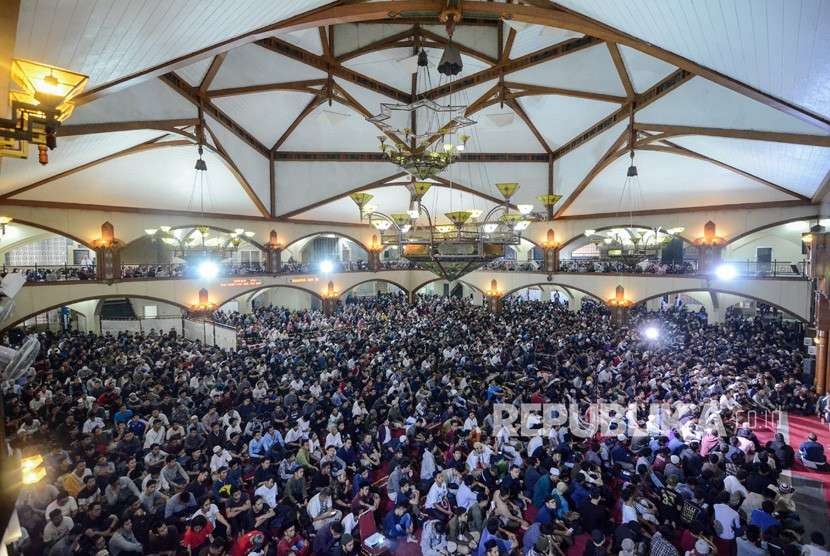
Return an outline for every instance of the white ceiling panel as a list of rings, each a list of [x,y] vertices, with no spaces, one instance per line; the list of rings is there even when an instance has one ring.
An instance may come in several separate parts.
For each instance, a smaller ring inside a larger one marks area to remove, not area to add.
[[[199,190],[194,191],[194,170],[195,146],[156,149],[117,158],[59,179],[23,193],[14,198],[39,201],[55,201],[117,206],[159,208],[200,212]],[[208,186],[205,192],[204,211],[246,215],[259,214],[235,177],[227,168],[221,158],[209,151],[204,154],[208,167]]]
[[[347,60],[343,65],[364,75],[383,82],[408,93],[411,89],[411,80],[412,74],[408,72],[406,66],[397,62],[412,56],[412,51],[408,48],[394,48],[372,52]]]
[[[574,38],[582,36],[580,33],[541,25],[526,25],[516,32],[510,57],[514,59],[558,43]],[[504,40],[507,40],[508,33],[506,31],[504,35]]]
[[[617,139],[627,126],[626,122],[621,122],[585,143],[554,162],[554,182],[555,192],[563,196],[561,204],[583,179]]]
[[[557,95],[523,96],[518,101],[552,149],[556,149],[615,111],[620,108],[620,104]]]
[[[538,65],[509,74],[509,81],[530,84],[618,95],[625,94],[609,52],[605,44],[599,44]]]
[[[496,27],[474,26],[463,25],[455,28],[453,36],[453,41],[482,53],[494,59],[498,57],[498,33]],[[448,37],[445,26],[441,25],[427,25],[424,28],[445,38]]]
[[[675,71],[676,67],[661,60],[648,55],[624,45],[619,45],[619,49],[626,68],[627,72],[636,92],[640,93],[648,89]]]
[[[95,1],[91,0],[22,0],[17,27],[15,57],[37,60],[90,75],[90,87],[109,82],[236,36],[326,4],[329,0],[296,0],[264,3],[260,0],[188,0],[150,1],[120,0]]]
[[[236,122],[241,125],[267,147],[271,147],[311,100],[313,96],[306,93],[290,91],[278,91],[214,98],[213,102]]]
[[[384,163],[376,163],[298,162],[278,161],[275,165],[275,179],[277,186],[277,214],[290,212],[326,198],[357,188],[364,184],[370,183],[398,173],[401,171],[396,165]],[[357,209],[353,202],[349,200],[357,213]]]
[[[270,185],[269,160],[240,139],[221,124],[209,116],[205,116],[205,121],[208,127],[216,136],[218,140],[232,159],[242,174],[265,206],[269,206],[270,198]]]
[[[315,108],[292,132],[278,150],[285,151],[310,151],[319,152],[332,151],[339,152],[372,151],[378,150],[379,144],[377,137],[382,133],[361,114],[347,106],[334,102],[331,107],[326,103]],[[294,118],[300,112],[293,112]]]
[[[3,158],[0,164],[0,193],[5,194],[12,190],[35,182],[139,144],[165,134],[157,130],[137,130],[67,137],[58,137],[58,147],[49,153],[49,164],[44,166],[37,163],[38,148],[30,145],[29,159]]]
[[[671,93],[661,98],[637,113],[637,122],[713,127],[775,131],[796,133],[825,134],[818,128],[789,115],[699,77],[695,77]]]
[[[336,26],[334,41],[334,52],[335,56],[339,56],[343,54],[412,28],[412,25],[399,24],[371,23],[362,23],[354,24],[350,23]]]
[[[287,33],[279,33],[276,36],[303,49],[318,55],[323,55],[323,50],[320,35],[318,28],[312,27],[313,28],[304,29]]]
[[[197,114],[196,108],[182,96],[159,79],[151,79],[111,94],[103,96],[93,101],[76,108],[66,125],[111,122],[195,118]]]
[[[630,211],[705,206],[724,206],[732,204],[792,200],[792,197],[747,178],[707,162],[665,153],[642,151],[636,155],[640,186],[623,191],[629,161],[627,156],[620,157],[599,174],[568,209],[566,215],[618,212],[622,215]]]
[[[830,148],[715,137],[690,136],[676,138],[671,141],[676,144],[743,170],[809,197],[813,195],[830,171]]]
[[[696,0],[628,0],[624,2],[609,2],[605,0],[558,0],[560,4],[755,87],[824,115],[830,115],[830,38],[830,3],[822,0],[712,0],[704,2]]]
[[[477,124],[461,131],[469,134],[470,138],[466,147],[469,152],[518,152],[535,153],[544,152],[544,148],[523,120],[507,105],[502,108],[498,103],[478,112],[473,116]]]
[[[213,61],[213,57],[208,57],[187,66],[177,69],[175,72],[192,86],[198,87],[201,83]]]
[[[537,196],[547,193],[548,167],[546,163],[483,163],[479,164],[457,163],[452,165],[444,172],[440,176],[491,196],[501,199],[502,197],[495,184],[505,182],[518,182],[521,186],[511,199],[513,203],[526,203],[538,205]]]
[[[211,85],[210,90],[251,85],[317,79],[326,77],[324,72],[251,43],[229,51]]]

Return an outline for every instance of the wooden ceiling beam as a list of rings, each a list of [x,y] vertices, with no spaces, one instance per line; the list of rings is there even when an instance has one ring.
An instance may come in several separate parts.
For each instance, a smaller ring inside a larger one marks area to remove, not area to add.
[[[403,40],[411,38],[415,36],[415,27],[411,28],[377,40],[339,55],[335,58],[340,62],[344,62],[357,57],[373,52],[390,48],[394,48],[396,43]]]
[[[564,89],[557,87],[549,87],[542,85],[531,85],[523,83],[517,83],[514,81],[505,81],[503,85],[509,89],[511,98],[518,98],[530,96],[549,95],[557,95],[565,97],[570,97],[583,98],[589,100],[596,100],[604,102],[612,102],[616,104],[625,104],[628,100],[627,98],[615,95],[608,95],[604,93],[593,93],[589,91],[578,91],[571,89]]]
[[[240,184],[243,190],[260,213],[265,217],[271,216],[270,212],[241,171],[228,151],[222,145],[220,141],[209,125],[205,122],[204,126],[207,130],[216,148],[215,150],[222,156],[229,168],[235,176]]]
[[[111,122],[87,124],[65,125],[58,128],[56,133],[60,137],[66,137],[82,135],[139,130],[153,129],[174,132],[180,132],[178,128],[182,128],[198,124],[198,119],[194,118],[186,118],[184,119],[152,120]]]
[[[554,151],[554,156],[558,159],[619,123],[630,118],[632,109],[635,113],[661,98],[694,77],[690,72],[679,69],[656,84],[649,89],[625,104],[613,113],[590,127]]]
[[[635,97],[636,93],[621,55],[618,45],[612,42],[607,42],[606,44],[624,89],[628,98],[632,99]]]
[[[676,214],[680,214],[690,212],[710,212],[716,210],[743,210],[777,208],[786,208],[804,206],[810,206],[809,204],[796,200],[781,201],[711,205],[704,206],[684,207],[657,209],[648,209],[626,212],[624,216],[646,216]],[[609,218],[620,217],[620,212],[607,212],[603,213],[591,213],[575,215],[564,215],[557,217],[557,220],[575,220]]]
[[[304,108],[286,129],[275,143],[270,150],[272,153],[278,150],[282,146],[292,133],[307,116],[317,108],[317,107],[325,102],[325,99],[321,94],[311,99]]]
[[[339,193],[280,215],[281,218],[289,218],[337,200],[347,197],[352,194],[367,189],[375,188],[386,185],[389,182],[397,179],[406,175],[406,172],[401,171],[386,177],[378,179],[354,188],[352,188],[347,191]]]
[[[209,88],[212,83],[225,59],[227,52],[222,52],[214,57],[209,67],[198,88],[200,94],[204,94]]]
[[[269,149],[245,129],[217,107],[199,95],[197,90],[174,73],[169,73],[160,77],[160,79],[187,100],[219,122],[231,132],[267,159],[268,155]]]
[[[759,183],[765,186],[805,202],[811,202],[810,198],[758,176],[731,165],[689,149],[685,148],[666,140],[665,145],[660,145],[652,144],[639,147],[636,150],[660,152],[682,156],[707,162],[742,176]]]
[[[599,159],[588,173],[558,207],[554,214],[554,218],[559,218],[573,203],[588,186],[598,174],[626,151],[622,149],[629,135],[629,131],[625,129],[616,140]]]
[[[256,44],[266,49],[320,70],[403,103],[409,103],[411,99],[410,94],[345,67],[335,59],[317,55],[275,37],[270,37],[256,41]]]
[[[333,84],[334,92],[333,99],[351,108],[361,114],[364,118],[368,118],[372,116],[371,112],[344,89],[336,83]],[[395,133],[384,128],[375,122],[371,123],[383,134],[399,146],[408,147],[404,141]]]
[[[327,83],[325,78],[277,83],[270,83],[219,89],[207,92],[207,98],[213,98],[276,91],[291,91],[304,92],[312,94],[319,94],[319,87]]]
[[[115,159],[148,150],[178,146],[185,144],[193,144],[189,141],[183,140],[158,143],[158,141],[168,136],[166,133],[149,140],[132,146],[88,162],[41,179],[26,185],[19,187],[0,196],[0,200],[4,201],[10,198],[40,187],[52,182]]]
[[[176,210],[164,208],[153,208],[77,203],[70,203],[47,201],[39,201],[20,199],[7,199],[2,202],[5,205],[41,208],[53,208],[69,210],[98,211],[132,213],[165,216],[187,216],[196,218],[203,217],[236,220],[256,220],[260,221],[273,219],[260,216],[220,213],[202,213],[194,211]]]
[[[645,123],[635,123],[634,128],[639,131],[650,132],[658,133],[638,140],[637,145],[647,144],[673,137],[686,136],[707,136],[772,142],[826,147],[830,147],[830,136],[753,130],[672,125]]]
[[[441,97],[467,89],[494,79],[498,79],[504,75],[535,66],[602,43],[599,39],[588,37],[581,37],[567,40],[514,59],[501,62],[491,67],[434,88],[424,93],[425,97],[434,100]]]
[[[510,28],[504,45],[502,49],[500,57],[499,62],[503,64],[510,60],[510,56],[517,32],[514,28]]]
[[[546,139],[539,130],[533,123],[531,119],[524,110],[518,101],[514,99],[508,99],[504,102],[519,116],[536,138],[546,153],[552,154],[552,150],[548,144]]]
[[[488,64],[495,65],[499,62],[499,60],[478,50],[455,41],[452,43],[461,53]],[[449,44],[449,38],[420,27],[416,28],[417,36],[433,41],[443,47]]]
[[[327,152],[305,151],[276,151],[273,158],[277,161],[300,162],[316,162],[333,161],[347,163],[351,162],[370,163],[385,163],[390,161],[380,152]],[[544,153],[477,153],[465,152],[458,157],[458,162],[467,163],[548,163],[549,154]]]
[[[439,183],[438,184],[434,184],[461,191],[474,195],[498,205],[504,204],[506,200],[481,191],[469,186],[461,184],[454,180],[449,180],[439,176],[432,178]],[[516,205],[512,203],[508,203],[509,208],[516,210]]]

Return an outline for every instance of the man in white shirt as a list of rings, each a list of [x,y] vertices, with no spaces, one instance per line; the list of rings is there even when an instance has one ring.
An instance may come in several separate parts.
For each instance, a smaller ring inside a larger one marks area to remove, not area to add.
[[[331,491],[327,488],[323,488],[309,500],[306,509],[316,531],[320,531],[331,523],[340,521],[342,516],[341,512],[332,507]]]
[[[721,493],[719,500],[713,507],[714,511],[715,529],[719,538],[725,541],[734,541],[736,536],[736,531],[740,530],[740,514],[728,505],[729,498],[729,494],[725,493]]]
[[[159,418],[153,421],[152,426],[146,431],[143,446],[144,449],[150,449],[154,444],[163,445],[166,439],[166,430]]]
[[[254,493],[255,497],[257,496],[262,497],[268,506],[272,509],[276,508],[277,504],[277,498],[278,490],[273,477],[268,476],[259,486]]]

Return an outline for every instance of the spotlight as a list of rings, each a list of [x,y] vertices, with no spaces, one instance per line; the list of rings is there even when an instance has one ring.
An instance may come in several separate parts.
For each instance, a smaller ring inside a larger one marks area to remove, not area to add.
[[[644,331],[644,336],[649,340],[657,340],[660,335],[659,329],[653,326],[648,326]]]
[[[333,264],[330,260],[325,260],[319,263],[319,271],[325,274],[331,273],[333,270]]]
[[[734,279],[737,275],[737,269],[733,265],[727,264],[723,264],[718,266],[715,270],[715,274],[718,279],[724,281],[728,281]]]
[[[219,273],[219,269],[218,265],[214,262],[210,260],[205,260],[200,263],[197,268],[198,275],[203,279],[207,280],[211,280],[217,277]]]

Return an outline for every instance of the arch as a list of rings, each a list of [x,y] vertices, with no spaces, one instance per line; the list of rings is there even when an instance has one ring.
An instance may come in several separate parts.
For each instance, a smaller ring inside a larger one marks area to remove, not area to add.
[[[214,225],[202,224],[188,224],[184,225],[171,226],[171,231],[188,228],[195,228],[198,226],[204,226],[211,230],[213,230],[228,234],[233,233],[233,230]],[[125,249],[141,241],[145,241],[152,238],[146,234],[142,234],[141,236],[135,238],[123,246],[122,249]],[[246,242],[254,246],[261,251],[265,253],[266,249],[263,244],[256,241],[251,238],[245,237],[242,241]]]
[[[572,289],[584,294],[603,303],[606,301],[596,294],[584,289],[572,285],[555,282],[534,282],[518,286],[504,293],[502,297],[506,297],[526,288],[543,285],[548,286],[556,286],[565,289]]]
[[[172,305],[180,308],[185,312],[190,311],[188,307],[176,301],[158,297],[146,295],[135,295],[134,294],[110,294],[87,296],[68,300],[38,310],[37,312],[31,313],[7,324],[0,325],[0,332],[5,331],[33,317],[64,306],[85,301],[94,300],[100,300],[118,298],[125,299],[135,298],[144,299]]]
[[[295,244],[300,241],[319,235],[334,235],[351,241],[359,246],[368,253],[369,251],[368,247],[361,241],[349,235],[339,232],[322,230],[324,231],[316,231],[302,236],[292,240],[291,242],[286,244],[282,249],[287,250],[291,248]]]
[[[653,299],[668,295],[691,292],[698,292],[721,293],[749,299],[772,306],[804,323],[809,323],[809,320],[778,304],[753,295],[748,294],[744,292],[714,288],[681,288],[683,289],[671,290],[652,295],[636,301],[633,306],[639,306]]]
[[[417,294],[419,290],[429,284],[439,281],[447,281],[451,283],[455,282],[457,283],[461,283],[477,291],[482,295],[485,295],[485,293],[482,289],[475,285],[466,281],[462,280],[453,280],[455,281],[445,280],[447,279],[442,277],[438,277],[424,282],[412,289],[411,294],[413,296]]]
[[[752,234],[771,228],[787,224],[792,222],[816,220],[820,219],[822,215],[816,214],[807,216],[793,217],[786,219],[762,225],[752,229],[743,232],[731,238],[723,244],[724,248]]]
[[[372,282],[382,282],[394,285],[400,289],[408,296],[410,293],[408,289],[399,283],[395,281],[387,279],[381,278],[371,278],[354,284],[345,289],[338,294],[342,297],[352,290],[360,285]]]
[[[321,294],[310,289],[295,285],[289,284],[271,284],[269,285],[257,286],[257,287],[242,291],[228,298],[221,301],[218,305],[219,306],[242,297],[244,295],[257,293],[263,290],[275,288],[286,288],[295,289],[307,293],[321,301],[324,299]],[[254,300],[252,296],[251,301]]]
[[[38,223],[33,222],[15,217],[14,216],[11,225],[16,223],[46,231],[74,241],[83,245],[93,251],[95,250],[95,246],[89,241],[84,240],[72,234]]]
[[[653,230],[654,227],[636,223],[634,224],[623,224],[611,225],[594,228],[595,231],[604,231],[619,228],[629,228]],[[586,236],[582,233],[572,237],[560,244],[558,248],[560,251],[570,244]],[[690,245],[694,245],[694,242],[681,235],[677,235],[676,237]]]

